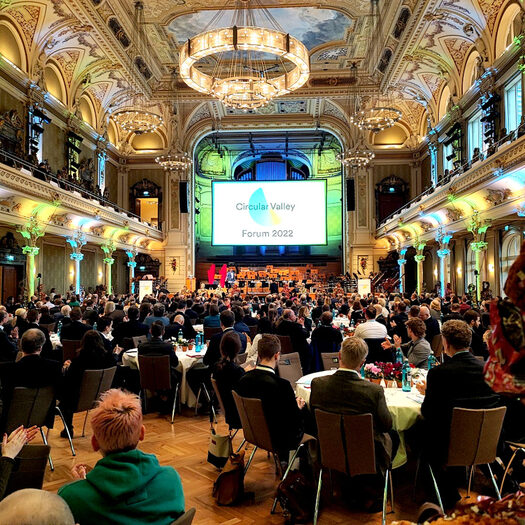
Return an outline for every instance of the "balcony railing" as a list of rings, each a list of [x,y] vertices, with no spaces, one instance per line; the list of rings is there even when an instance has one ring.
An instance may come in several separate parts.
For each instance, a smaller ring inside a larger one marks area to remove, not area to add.
[[[514,141],[521,136],[525,134],[525,126],[521,126],[514,130],[498,141],[484,149],[480,153],[476,158],[466,162],[448,173],[444,173],[435,185],[427,188],[417,196],[389,215],[378,222],[377,227],[378,228],[388,222],[395,216],[403,211],[411,208],[414,204],[419,202],[425,197],[432,194],[439,188],[448,184],[456,177],[469,171],[476,163],[487,159],[497,152],[500,147],[510,142]]]

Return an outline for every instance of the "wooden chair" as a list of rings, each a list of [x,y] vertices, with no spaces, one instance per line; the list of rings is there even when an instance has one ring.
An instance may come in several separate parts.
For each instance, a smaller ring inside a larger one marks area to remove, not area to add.
[[[63,361],[72,360],[77,357],[80,349],[80,344],[81,344],[80,340],[71,340],[61,339],[62,349],[62,356]]]
[[[210,340],[212,336],[222,332],[222,329],[219,327],[204,327],[203,330],[204,335],[204,339],[206,342]]]
[[[281,345],[281,354],[286,354],[293,353],[294,351],[292,344],[291,339],[289,336],[281,335],[277,335],[280,341]]]
[[[195,508],[191,508],[182,515],[176,520],[171,523],[171,525],[191,525],[192,522],[196,513],[196,509]]]
[[[441,334],[437,334],[432,338],[431,347],[435,357],[439,362],[443,362],[443,343],[442,336]]]
[[[525,451],[525,443],[520,443],[516,442],[506,441],[506,444],[510,447],[513,452],[513,454],[510,459],[506,467],[501,483],[500,489],[500,493],[503,493],[503,489],[505,480],[509,470],[515,458],[519,451]]]
[[[212,377],[211,380],[212,385],[215,395],[217,398],[221,411],[225,418],[226,418],[226,409],[222,398],[218,387],[217,381]],[[235,433],[233,434],[232,439],[234,438],[237,433],[238,429],[235,429]],[[229,427],[230,433],[233,427]]]
[[[55,403],[55,389],[51,386],[40,388],[30,388],[18,387],[14,388],[13,393],[8,409],[6,424],[6,433],[9,434],[21,425],[27,428],[34,426],[39,428],[43,442],[48,445],[47,438],[42,427],[47,426],[51,409]],[[49,461],[50,469],[54,470],[53,461],[49,453]]]
[[[5,492],[5,496],[22,489],[32,488],[35,489],[42,489],[46,467],[50,454],[50,445],[25,445],[17,456],[16,459],[17,466],[11,474]]]
[[[138,348],[139,344],[144,343],[145,343],[149,340],[148,339],[146,335],[142,335],[140,336],[136,336],[132,337],[133,344],[133,348]]]
[[[143,395],[144,406],[145,412],[147,405],[147,397],[146,390],[155,391],[172,391],[170,359],[170,356],[143,356],[139,355],[138,358],[140,378],[140,383]],[[171,418],[171,423],[173,424],[177,398],[179,388],[179,384],[177,383],[174,390],[174,397]]]
[[[447,460],[444,466],[460,466],[470,468],[467,497],[469,497],[474,468],[478,465],[486,464],[497,496],[501,500],[501,495],[489,464],[496,460],[497,448],[507,407],[501,407],[489,409],[468,409],[454,407],[450,430],[450,436]],[[445,514],[438,485],[431,466],[429,465],[431,475],[439,505]]]
[[[55,323],[49,323],[47,324],[39,324],[39,326],[44,328],[48,330],[48,332],[53,332],[55,327]]]
[[[373,418],[371,414],[353,415],[346,415],[328,412],[316,409],[315,414],[318,430],[319,456],[320,468],[313,523],[317,524],[319,513],[319,507],[322,485],[322,477],[324,469],[335,470],[352,477],[357,475],[377,473],[375,457]],[[394,504],[391,472],[390,468],[386,470],[383,498],[382,525],[386,524],[386,508],[388,496],[388,484],[390,479],[390,490],[392,513],[394,509]]]
[[[248,353],[246,352],[242,352],[244,353],[238,354],[235,358],[235,363],[240,366],[246,363],[247,357],[248,357]]]
[[[325,353],[321,354],[322,361],[324,370],[328,370],[337,369],[339,368],[339,355],[338,351],[333,353]]]
[[[232,393],[240,418],[244,435],[244,439],[239,449],[243,446],[245,442],[252,444],[254,448],[245,467],[244,473],[246,474],[252,461],[256,451],[260,448],[272,454],[279,460],[278,454],[273,445],[268,426],[264,413],[261,400],[254,398],[245,398],[232,391]],[[310,441],[315,441],[315,438],[305,433],[302,439],[289,462],[286,470],[281,479],[285,480],[299,452],[303,446]],[[274,513],[278,502],[277,496],[272,505],[271,513]]]
[[[303,375],[299,354],[297,352],[293,352],[280,356],[278,364],[278,372],[280,377],[290,382],[293,389],[295,390],[296,386],[296,383]]]

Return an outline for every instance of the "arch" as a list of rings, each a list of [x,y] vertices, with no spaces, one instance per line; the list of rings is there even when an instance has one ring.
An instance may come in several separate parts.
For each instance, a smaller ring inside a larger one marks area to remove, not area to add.
[[[400,147],[404,144],[407,139],[409,135],[405,127],[398,123],[391,127],[379,132],[379,133],[371,135],[371,144],[378,146],[391,146]]]
[[[393,35],[398,41],[404,32],[406,28],[407,23],[411,15],[411,10],[407,7],[403,7],[400,12],[394,28]]]
[[[107,131],[108,135],[108,139],[113,145],[117,145],[118,143],[118,130],[114,122],[110,118],[108,125]]]
[[[438,111],[438,123],[445,116],[448,110],[448,106],[451,94],[449,86],[445,85],[443,89],[439,100]]]
[[[520,252],[521,243],[522,237],[520,233],[516,231],[509,231],[503,239],[501,254],[501,267],[500,278],[502,294],[504,289],[505,283],[507,279],[510,268],[518,256]]]
[[[16,28],[8,20],[0,19],[0,53],[10,62],[23,71],[27,72],[27,54],[22,40]]]
[[[477,58],[480,57],[479,52],[473,49],[465,63],[463,71],[462,82],[462,94],[466,93],[472,86],[475,82],[476,78],[476,73]]]
[[[516,3],[511,3],[503,12],[496,30],[495,45],[495,57],[499,58],[512,43],[514,38],[519,35],[521,27],[520,6]]]
[[[89,97],[85,95],[80,98],[78,105],[79,110],[82,116],[83,121],[90,125],[90,126],[95,129],[97,120],[96,117],[96,112],[93,104]]]
[[[146,133],[139,135],[134,135],[131,141],[131,144],[134,150],[138,152],[143,151],[154,151],[161,150],[165,148],[165,142],[162,135],[157,131],[151,133]]]
[[[54,63],[50,62],[46,66],[44,70],[44,77],[45,81],[46,89],[52,96],[65,105],[67,105],[66,89],[66,85],[64,79],[60,70]]]

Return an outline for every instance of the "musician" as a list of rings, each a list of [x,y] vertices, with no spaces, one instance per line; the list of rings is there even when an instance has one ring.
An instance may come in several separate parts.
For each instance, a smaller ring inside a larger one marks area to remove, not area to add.
[[[230,288],[235,281],[236,279],[235,273],[233,269],[231,268],[229,268],[226,275],[226,287],[229,288]]]

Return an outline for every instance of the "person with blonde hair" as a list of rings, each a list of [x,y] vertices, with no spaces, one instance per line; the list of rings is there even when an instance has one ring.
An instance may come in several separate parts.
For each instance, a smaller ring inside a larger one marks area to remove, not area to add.
[[[73,469],[73,475],[80,479],[60,488],[58,494],[68,503],[77,523],[107,523],[129,525],[146,523],[161,525],[168,525],[184,513],[184,497],[180,477],[172,467],[161,467],[157,459],[154,455],[144,453],[137,449],[139,442],[144,440],[145,432],[140,397],[117,389],[111,389],[103,394],[97,406],[92,413],[91,425],[93,432],[91,442],[93,450],[101,453],[103,457],[91,471],[87,465],[77,464]]]
[[[432,318],[438,320],[436,321],[441,321],[441,303],[440,299],[436,297],[431,301],[430,306],[430,314]]]

